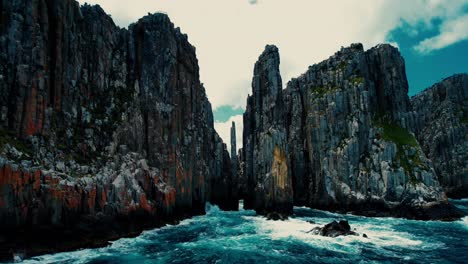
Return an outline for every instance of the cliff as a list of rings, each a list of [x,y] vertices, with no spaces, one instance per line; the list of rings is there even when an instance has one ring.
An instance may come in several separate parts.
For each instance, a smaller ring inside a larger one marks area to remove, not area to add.
[[[163,14],[148,15],[125,29],[119,29],[99,6],[80,5],[72,0],[16,0],[12,1],[2,0],[0,7],[0,160],[0,248],[8,250],[24,249],[28,255],[85,246],[100,245],[113,238],[135,234],[144,229],[205,212],[205,202],[209,201],[228,209],[236,209],[238,199],[224,189],[236,179],[231,173],[230,159],[227,148],[213,128],[212,109],[199,78],[199,69],[194,47],[190,45],[186,36]]]
[[[418,117],[414,129],[418,139],[422,146],[424,151],[433,162],[439,180],[448,195],[455,198],[464,198],[468,197],[468,87],[468,74],[459,74],[448,78],[436,84],[417,95],[411,98],[412,107]]]
[[[360,43],[341,50],[327,60],[312,66],[300,77],[290,81],[284,91],[279,69],[280,59],[277,46],[267,46],[255,65],[252,87],[244,117],[243,146],[237,158],[234,123],[231,132],[231,154],[213,127],[212,108],[200,79],[195,49],[164,13],[148,15],[125,29],[119,28],[99,6],[81,5],[72,0],[0,0],[0,259],[11,257],[11,253],[20,250],[30,255],[106,244],[109,240],[137,234],[144,230],[205,212],[205,202],[211,202],[226,210],[238,210],[238,199],[243,197],[245,208],[254,209],[260,214],[290,215],[294,205],[371,215],[450,220],[460,215],[447,200],[442,187],[455,197],[466,195],[466,111],[467,75],[457,75],[438,84],[410,100],[403,59],[396,48],[382,44],[365,52]]]
[[[257,153],[251,150],[262,146],[260,141],[249,139],[250,131],[276,113],[284,113],[284,121],[277,130],[286,132],[285,145],[286,179],[291,178],[294,204],[329,210],[350,211],[358,214],[403,217],[422,219],[450,219],[459,215],[453,207],[449,204],[437,178],[432,162],[427,157],[411,130],[418,117],[411,110],[404,61],[397,49],[387,45],[379,45],[365,52],[361,44],[355,44],[341,50],[327,60],[309,67],[308,71],[301,76],[290,81],[284,91],[278,93],[278,109],[261,112],[252,107],[271,98],[271,94],[259,93],[255,91],[256,86],[253,82],[254,95],[248,98],[247,110],[244,116],[244,141],[245,177],[252,178],[250,169],[252,161],[248,153]],[[248,186],[259,186],[256,182],[249,181]]]

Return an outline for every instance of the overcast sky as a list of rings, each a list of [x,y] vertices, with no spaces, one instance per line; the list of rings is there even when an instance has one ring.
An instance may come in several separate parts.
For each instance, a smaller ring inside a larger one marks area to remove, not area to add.
[[[148,13],[161,12],[167,13],[175,25],[188,34],[190,42],[196,47],[200,68],[200,75],[214,109],[224,109],[215,112],[216,128],[225,142],[229,142],[229,129],[232,120],[236,121],[237,127],[238,146],[241,146],[242,127],[240,114],[245,107],[246,97],[251,91],[251,80],[253,72],[253,65],[267,43],[279,46],[281,58],[281,72],[284,83],[306,71],[308,66],[327,58],[343,46],[347,46],[354,42],[361,42],[367,50],[378,43],[389,42],[400,47],[399,37],[404,36],[412,39],[408,50],[418,59],[431,56],[439,51],[468,39],[468,0],[329,0],[323,1],[305,0],[139,0],[79,0],[80,3],[100,4],[120,27],[126,27]],[[459,67],[467,67],[464,71],[468,71],[468,63]]]

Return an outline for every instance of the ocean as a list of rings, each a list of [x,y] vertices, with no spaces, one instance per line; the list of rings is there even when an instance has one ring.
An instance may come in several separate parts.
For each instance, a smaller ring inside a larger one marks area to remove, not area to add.
[[[255,215],[254,211],[242,210],[235,212],[224,212],[215,206],[207,205],[207,214],[182,221],[179,225],[165,227],[143,232],[139,237],[119,239],[106,247],[95,249],[89,249],[39,256],[22,261],[22,263],[177,263],[185,264],[192,263],[405,263],[468,263],[468,216],[454,222],[420,221],[392,218],[375,218],[333,213],[301,207],[295,207],[293,216],[287,221],[270,221]],[[353,230],[361,235],[332,238],[318,236],[306,232],[313,228],[340,219],[348,220]],[[468,214],[468,199],[451,201]],[[362,237],[365,233],[369,238]]]

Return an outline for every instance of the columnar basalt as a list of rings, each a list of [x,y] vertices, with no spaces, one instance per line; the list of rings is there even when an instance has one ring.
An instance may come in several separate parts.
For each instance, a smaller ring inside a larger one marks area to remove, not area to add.
[[[244,171],[247,182],[247,189],[244,203],[245,207],[255,209],[260,215],[274,212],[287,215],[292,213],[292,186],[288,154],[284,114],[284,105],[282,91],[282,81],[279,71],[280,58],[277,47],[268,45],[260,56],[255,66],[252,84],[252,95],[247,98],[247,109],[244,115],[244,124],[243,139],[244,143],[243,154],[245,158]]]
[[[459,216],[447,200],[438,180],[455,197],[466,195],[467,177],[467,75],[458,75],[448,79],[409,100],[404,61],[397,49],[386,44],[365,51],[360,43],[341,50],[324,62],[310,66],[307,72],[289,82],[286,89],[282,89],[279,52],[275,46],[267,46],[255,65],[252,87],[244,116],[243,147],[237,158],[234,122],[231,131],[231,154],[213,127],[212,109],[199,78],[199,69],[194,47],[165,14],[148,15],[125,29],[119,28],[99,6],[79,5],[75,0],[0,0],[0,259],[19,249],[29,255],[104,244],[111,239],[137,234],[145,229],[204,213],[206,201],[226,210],[237,210],[239,198],[243,198],[245,207],[275,218],[291,214],[293,204],[332,210],[353,211],[360,214],[400,216],[421,219],[452,219]]]
[[[233,192],[226,192],[226,186],[234,185],[227,148],[213,128],[212,110],[204,89],[199,80],[199,69],[194,47],[189,44],[187,36],[181,33],[164,14],[148,15],[125,29],[118,28],[99,6],[81,5],[72,0],[54,1],[1,0],[0,47],[0,183],[0,224],[2,249],[23,248],[29,254],[100,244],[113,238],[138,232],[143,229],[204,212],[206,201],[230,207],[238,201]]]
[[[308,71],[298,78],[291,80],[283,92],[271,93],[284,97],[275,99],[282,104],[286,134],[285,152],[284,166],[277,166],[274,170],[290,172],[295,204],[330,210],[351,211],[359,214],[374,215],[388,215],[421,219],[449,219],[460,216],[453,206],[449,204],[436,176],[432,163],[426,156],[411,131],[418,117],[411,110],[404,61],[397,49],[388,45],[380,45],[365,52],[361,44],[354,44],[347,48],[343,48],[327,60],[309,67]],[[272,97],[267,93],[257,92],[254,78],[254,95],[248,98],[247,110],[244,116],[244,154],[245,172],[251,192],[258,186],[258,178],[263,174],[252,169],[259,158],[254,154],[259,153],[265,157],[261,151],[263,142],[255,137],[251,131],[261,131],[262,120],[269,120],[278,112],[274,110],[258,111],[258,105]],[[275,160],[282,160],[281,150],[274,148]],[[262,202],[262,197],[253,197],[254,202],[245,203],[247,207],[258,201]]]
[[[415,130],[417,137],[422,146],[424,151],[433,162],[437,174],[440,182],[449,196],[456,198],[463,198],[468,197],[468,74],[457,74],[446,79],[436,84],[410,99],[416,116]]]

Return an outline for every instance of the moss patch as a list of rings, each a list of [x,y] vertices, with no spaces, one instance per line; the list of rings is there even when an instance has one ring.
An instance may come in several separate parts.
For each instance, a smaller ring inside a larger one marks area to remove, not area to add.
[[[17,138],[16,137],[14,132],[13,131],[5,130],[0,130],[0,150],[2,150],[5,148],[6,144],[9,144],[14,147],[19,151],[31,157],[32,153],[31,146],[25,142]]]
[[[364,77],[358,76],[353,76],[355,77],[352,77],[348,80],[352,83],[361,84],[363,84],[365,80]]]
[[[396,156],[396,158],[399,162],[399,164],[405,171],[409,176],[410,177],[409,182],[412,184],[416,184],[420,182],[416,177],[415,174],[415,168],[421,168],[428,169],[426,165],[421,161],[419,151],[415,151],[414,155],[409,155],[404,151],[408,148],[404,146],[402,150],[399,146]]]
[[[322,86],[313,86],[311,87],[310,88],[311,92],[317,97],[315,98],[321,98],[325,96],[326,94],[331,93],[332,93],[338,90],[338,87],[334,86],[320,87]]]
[[[346,68],[347,63],[345,61],[341,61],[338,65],[337,68],[338,69],[342,71]]]
[[[415,174],[415,168],[421,168],[428,169],[426,165],[422,161],[420,158],[420,153],[418,149],[419,144],[413,134],[410,133],[407,129],[403,128],[397,124],[382,116],[383,115],[378,115],[374,120],[374,126],[382,128],[382,132],[380,138],[386,141],[392,142],[396,144],[397,148],[396,159],[401,167],[405,170],[406,174],[410,175],[410,183],[415,184],[421,181],[416,179]],[[409,154],[411,152],[415,153]]]
[[[399,148],[405,146],[418,147],[419,144],[413,134],[410,133],[407,129],[403,128],[394,122],[390,120],[381,113],[375,116],[373,120],[374,126],[379,127],[384,129],[381,135],[380,135],[383,140],[388,141],[394,142]]]

